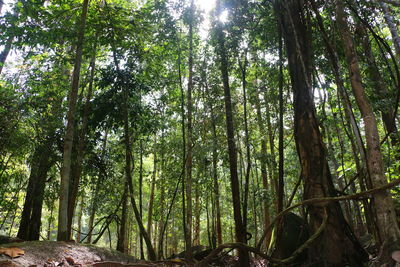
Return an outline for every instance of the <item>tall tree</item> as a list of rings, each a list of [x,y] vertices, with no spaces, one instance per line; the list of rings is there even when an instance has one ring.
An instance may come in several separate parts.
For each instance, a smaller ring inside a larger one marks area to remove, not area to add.
[[[190,4],[189,17],[189,54],[188,63],[189,75],[188,80],[187,103],[187,140],[186,147],[187,145],[186,174],[186,205],[187,203],[186,212],[186,234],[185,238],[187,257],[191,258],[192,234],[193,217],[192,198],[193,176],[192,178],[193,158],[193,102],[192,98],[193,90],[193,41],[194,7],[194,2],[195,1],[191,0]]]
[[[237,165],[237,154],[235,138],[235,130],[233,122],[233,116],[231,94],[231,90],[229,80],[228,59],[226,51],[224,28],[222,23],[219,18],[222,12],[220,0],[217,0],[216,4],[215,25],[215,31],[217,44],[216,45],[216,51],[218,55],[219,65],[220,63],[221,78],[223,83],[225,108],[227,141],[228,145],[229,166],[230,170],[231,191],[233,204],[235,227],[235,237],[237,242],[246,243],[246,231],[243,224],[241,211],[240,190]],[[249,256],[247,250],[239,249],[239,258],[240,266],[249,266]]]
[[[348,25],[347,16],[341,1],[335,1],[336,7],[336,13],[337,23],[342,39],[347,63],[350,76],[350,80],[354,95],[364,123],[365,136],[367,145],[367,151],[366,156],[368,171],[374,187],[379,187],[388,183],[385,176],[382,156],[380,146],[380,140],[378,131],[376,118],[371,106],[370,102],[366,94],[362,81],[362,77],[355,48]],[[392,264],[391,255],[392,251],[400,249],[397,243],[400,239],[400,231],[396,219],[394,204],[390,192],[386,191],[382,191],[374,195],[376,213],[379,231],[379,242],[381,246],[382,254],[380,260],[382,264]]]
[[[88,12],[89,0],[84,0],[79,25],[76,49],[74,68],[72,79],[72,85],[68,101],[67,125],[64,140],[63,162],[61,172],[60,199],[59,205],[58,228],[57,240],[62,241],[66,241],[71,238],[68,235],[68,201],[70,181],[72,148],[73,144],[75,123],[75,114],[77,102],[81,68],[86,22],[87,14]]]
[[[301,176],[304,182],[304,199],[319,197],[334,196],[336,193],[329,170],[325,148],[316,117],[312,92],[311,73],[311,39],[310,24],[306,16],[305,1],[301,0],[276,1],[276,7],[282,28],[289,64],[289,70],[294,98],[294,126],[296,146],[301,166]],[[326,204],[327,205],[311,204],[307,206],[310,216],[310,225],[312,232],[316,232],[321,225],[323,219],[327,216],[328,223],[320,237],[310,246],[310,253],[312,261],[327,264],[331,266],[343,266],[347,264],[360,267],[367,256],[354,236],[343,215],[340,205],[336,203]]]

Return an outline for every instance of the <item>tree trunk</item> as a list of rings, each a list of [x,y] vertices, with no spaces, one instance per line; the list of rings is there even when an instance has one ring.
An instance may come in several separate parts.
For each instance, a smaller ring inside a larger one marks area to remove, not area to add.
[[[84,155],[86,146],[86,137],[88,130],[88,119],[90,111],[90,102],[92,97],[93,91],[93,84],[95,72],[96,56],[96,49],[95,47],[93,54],[90,64],[90,78],[86,101],[82,118],[82,126],[79,135],[78,145],[76,153],[76,159],[74,163],[71,168],[70,186],[69,190],[68,209],[68,236],[71,236],[71,228],[74,214],[76,206],[76,201],[78,194],[80,181],[82,173],[82,167],[84,159]]]
[[[93,195],[91,206],[89,221],[88,226],[88,231],[87,243],[90,244],[92,239],[92,236],[94,228],[93,224],[94,224],[95,215],[97,210],[98,204],[97,205],[98,200],[98,196],[100,188],[101,185],[106,175],[105,170],[104,171],[100,170],[97,179]],[[101,164],[103,164],[105,156],[107,143],[108,135],[108,130],[106,129],[104,134],[104,138],[102,147],[102,151],[100,161],[101,159]]]
[[[339,95],[344,106],[345,117],[348,122],[350,130],[348,132],[348,136],[350,140],[358,173],[360,187],[362,191],[366,191],[365,185],[366,183],[368,189],[372,189],[370,182],[370,178],[366,170],[366,160],[365,149],[361,134],[354,115],[349,97],[347,94],[343,79],[338,57],[332,44],[328,38],[328,35],[323,24],[322,18],[314,1],[312,0],[311,5],[316,16],[318,25],[327,49],[329,59],[332,65],[332,70],[335,78],[335,82],[339,91]],[[375,233],[377,232],[374,221],[375,215],[368,200],[363,200],[365,218],[370,233]],[[360,153],[361,162],[358,157]],[[352,131],[354,135],[354,139],[351,133]]]
[[[296,146],[301,166],[301,176],[304,182],[304,199],[330,196],[334,196],[336,192],[331,179],[324,145],[315,114],[311,82],[311,35],[305,13],[305,6],[303,0],[291,0],[287,1],[278,1],[276,9],[279,15],[289,62],[289,70],[294,96],[294,126]],[[344,218],[342,211],[338,202],[328,204],[311,204],[307,207],[310,215],[310,229],[314,234],[320,226],[324,217],[328,215],[328,222],[323,232],[310,247],[310,258],[318,264],[333,266],[344,266],[348,263],[352,266],[361,266],[367,255],[358,243]]]
[[[340,31],[343,42],[346,59],[348,65],[352,89],[364,123],[367,146],[367,151],[366,155],[368,170],[374,187],[378,187],[387,184],[387,181],[384,172],[383,162],[380,147],[380,141],[375,114],[374,114],[362,83],[361,73],[355,49],[348,25],[347,18],[343,5],[340,1],[336,1],[336,12],[338,27]],[[391,252],[400,248],[396,243],[400,240],[400,231],[397,223],[393,200],[389,191],[383,191],[374,195],[376,213],[380,238],[379,242],[382,250],[381,264],[392,264]]]
[[[261,150],[260,161],[261,175],[263,187],[266,193],[270,192],[268,180],[267,167],[267,145],[265,125],[262,115],[261,110],[261,106],[259,96],[260,92],[257,86],[256,91],[254,98],[256,109],[257,120],[258,126],[260,132],[261,144]],[[263,201],[264,228],[265,230],[269,227],[270,223],[270,206],[271,204],[266,195]],[[268,248],[270,242],[271,236],[271,231],[269,231],[266,236],[264,242],[265,248]]]
[[[0,74],[1,74],[5,63],[8,56],[11,50],[12,45],[14,38],[14,36],[9,36],[7,40],[3,50],[0,54]]]
[[[186,247],[186,257],[190,259],[192,256],[191,248],[192,244],[192,226],[193,222],[192,207],[192,173],[193,157],[192,153],[193,141],[193,126],[192,122],[193,118],[193,102],[192,98],[193,88],[193,34],[194,12],[194,2],[195,1],[191,0],[190,4],[189,33],[189,57],[188,61],[189,67],[188,87],[187,96],[187,140],[186,147],[187,145],[186,174],[186,237],[185,241]]]
[[[139,211],[141,220],[143,220],[143,175],[143,147],[142,140],[140,140],[140,155],[139,174]],[[140,233],[139,237],[140,245],[140,258],[143,259],[144,259],[143,239],[143,237]]]
[[[72,87],[70,91],[67,118],[67,124],[64,142],[63,162],[61,172],[60,198],[59,207],[58,228],[57,241],[67,241],[70,237],[68,234],[68,204],[70,180],[71,160],[72,148],[74,136],[75,115],[78,93],[80,77],[80,71],[81,67],[86,21],[89,3],[89,0],[83,0],[83,5],[78,36],[76,52],[72,82]]]
[[[44,196],[44,192],[46,184],[47,174],[53,163],[51,152],[54,141],[54,137],[48,137],[45,141],[36,147],[31,166],[31,171],[25,200],[18,232],[17,237],[26,240],[39,240],[40,235],[41,217]]]
[[[212,165],[213,187],[213,196],[215,204],[215,229],[217,237],[217,244],[218,246],[222,244],[222,236],[221,215],[219,188],[217,164],[218,160],[218,154],[217,150],[218,146],[218,140],[217,135],[216,122],[214,108],[212,100],[213,98],[209,89],[207,81],[207,77],[205,77],[206,82],[205,83],[205,87],[207,98],[207,102],[210,112],[211,125],[212,137]]]
[[[76,237],[76,242],[79,243],[81,242],[81,238],[82,222],[83,213],[84,205],[84,195],[82,194],[80,202],[80,207],[78,217],[78,221]]]
[[[377,97],[385,99],[389,98],[389,93],[384,81],[381,75],[374,56],[368,36],[366,28],[362,23],[357,23],[357,32],[361,39],[361,41],[364,51],[368,69],[369,74],[371,79],[373,83],[373,88],[375,92]],[[392,106],[381,108],[382,120],[388,133],[391,134],[391,145],[396,146],[398,142],[397,131],[397,127],[395,121],[394,115],[394,111]]]
[[[398,61],[400,61],[400,37],[398,33],[397,27],[393,17],[390,13],[389,9],[384,1],[380,0],[376,0],[380,3],[379,4],[383,11],[385,20],[388,26],[392,36],[392,40],[396,53]]]
[[[153,209],[155,192],[156,179],[157,175],[157,153],[156,146],[157,144],[155,139],[154,146],[154,152],[153,157],[154,155],[153,167],[153,171],[150,189],[149,203],[148,210],[148,216],[147,229],[149,236],[150,239],[152,235],[152,231]]]
[[[116,250],[117,250],[123,253],[127,253],[127,242],[126,238],[127,234],[127,217],[128,217],[127,213],[128,205],[127,207],[128,193],[128,185],[127,181],[125,181],[124,188],[122,204],[122,208],[120,224],[118,235],[117,245]]]
[[[248,205],[250,177],[251,165],[251,158],[250,147],[249,134],[247,104],[247,82],[246,78],[248,61],[247,58],[247,49],[244,53],[244,60],[243,65],[239,59],[239,64],[241,71],[242,86],[243,94],[244,121],[245,138],[246,154],[246,163],[245,180],[245,184],[243,200],[243,228],[247,233],[247,221]]]
[[[228,60],[226,53],[225,42],[225,37],[222,24],[218,19],[221,12],[220,0],[217,0],[216,9],[216,24],[215,28],[217,41],[217,45],[216,50],[219,57],[220,65],[220,69],[222,77],[224,92],[227,137],[230,172],[231,189],[233,205],[235,226],[235,236],[237,242],[246,243],[246,232],[243,226],[241,211],[240,195],[240,191],[237,166],[237,156],[233,118],[230,85],[229,83]],[[240,266],[244,267],[249,266],[249,256],[247,250],[239,250],[239,258]]]

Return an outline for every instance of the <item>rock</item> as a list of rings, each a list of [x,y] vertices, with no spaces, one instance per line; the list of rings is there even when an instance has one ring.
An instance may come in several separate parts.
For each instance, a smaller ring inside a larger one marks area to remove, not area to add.
[[[310,235],[308,225],[304,219],[297,215],[291,212],[289,212],[283,216],[282,231],[280,241],[276,246],[275,250],[272,256],[278,258],[282,258],[282,259],[290,257],[297,249],[307,241]],[[304,251],[295,259],[294,264],[304,263],[307,259],[307,251]]]

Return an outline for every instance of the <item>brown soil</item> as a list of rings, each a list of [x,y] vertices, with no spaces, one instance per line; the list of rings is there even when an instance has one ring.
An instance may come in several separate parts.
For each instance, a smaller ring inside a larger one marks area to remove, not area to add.
[[[123,254],[119,252],[84,244],[80,244],[72,242],[37,241],[32,241],[28,242],[14,243],[0,245],[3,247],[17,247],[25,251],[25,255],[12,259],[6,255],[0,255],[0,266],[12,266],[9,264],[13,264],[16,266],[64,266],[83,266],[92,265],[98,262],[118,262],[124,264],[136,263],[137,261],[134,257]]]

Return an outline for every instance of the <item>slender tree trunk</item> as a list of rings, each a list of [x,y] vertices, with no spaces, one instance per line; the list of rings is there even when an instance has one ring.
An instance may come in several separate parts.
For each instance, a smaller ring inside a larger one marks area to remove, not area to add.
[[[283,119],[284,111],[283,88],[284,84],[283,67],[284,62],[283,61],[283,49],[282,30],[278,22],[279,32],[279,141],[279,145],[278,149],[279,151],[278,180],[278,192],[277,190],[278,198],[278,212],[281,212],[283,210],[284,188],[284,129],[284,124]]]
[[[247,232],[247,221],[248,205],[250,177],[251,165],[251,158],[250,147],[249,134],[247,104],[247,82],[246,78],[248,61],[247,58],[247,49],[244,53],[244,60],[243,65],[239,60],[239,65],[241,70],[242,80],[243,99],[244,115],[244,125],[245,135],[246,157],[246,165],[245,180],[245,184],[243,200],[243,226],[245,231]]]
[[[165,210],[164,212],[165,206],[165,187],[164,180],[162,179],[164,175],[165,162],[164,153],[163,148],[164,150],[164,139],[162,139],[161,142],[162,145],[161,152],[160,172],[161,171],[159,186],[160,198],[159,206],[160,208],[160,213],[159,228],[158,249],[157,258],[162,260],[163,256],[163,243],[164,237],[163,239],[164,233],[164,224]]]
[[[368,69],[369,75],[373,82],[373,88],[376,94],[376,96],[384,99],[388,99],[389,93],[384,81],[381,75],[374,56],[368,36],[366,28],[362,23],[357,23],[357,33],[359,34],[364,51]],[[396,146],[398,142],[397,129],[394,117],[394,111],[392,106],[388,106],[381,109],[382,120],[388,133],[392,133],[391,137],[392,145]]]
[[[200,217],[201,213],[200,196],[200,192],[199,185],[200,184],[196,183],[195,192],[195,217],[194,232],[193,245],[200,245]]]
[[[139,174],[139,207],[140,217],[142,221],[143,219],[143,174],[143,147],[142,140],[140,140],[140,155]],[[143,237],[141,234],[140,234],[139,240],[140,242],[140,258],[143,259],[144,259]]]
[[[383,162],[380,147],[380,141],[375,114],[374,114],[362,83],[361,72],[359,67],[356,53],[348,25],[347,18],[343,5],[341,1],[336,1],[336,12],[338,27],[340,31],[343,42],[345,55],[349,70],[352,89],[364,123],[367,146],[367,164],[369,173],[374,187],[378,187],[387,184],[387,181],[384,172]],[[400,231],[397,223],[393,200],[389,191],[384,191],[374,195],[376,213],[379,231],[380,244],[383,252],[381,260],[381,264],[392,264],[391,251],[400,249],[400,247],[395,243],[400,241]]]
[[[83,213],[84,205],[84,195],[82,194],[80,202],[80,207],[78,217],[78,222],[76,238],[76,242],[79,243],[81,242],[81,238],[82,222]]]
[[[375,0],[378,1],[380,6],[383,11],[385,20],[388,26],[392,36],[393,45],[395,49],[398,60],[399,62],[400,60],[400,37],[398,33],[397,27],[393,17],[390,13],[389,9],[385,2],[381,0]]]
[[[57,241],[67,241],[70,237],[68,234],[68,204],[70,180],[71,160],[72,148],[74,136],[75,115],[77,100],[79,85],[84,40],[87,12],[88,12],[89,0],[83,0],[83,6],[80,21],[80,27],[79,29],[74,68],[72,80],[72,86],[69,97],[69,103],[67,117],[67,124],[64,142],[63,162],[61,172],[60,199],[59,206],[58,229]]]
[[[268,95],[266,89],[264,92],[264,96],[266,111],[266,119],[267,133],[269,144],[271,158],[268,162],[268,167],[270,175],[271,186],[273,189],[276,195],[276,200],[275,205],[276,211],[277,211],[279,207],[277,206],[282,205],[283,207],[283,200],[284,196],[282,195],[278,195],[279,189],[279,183],[277,174],[276,169],[277,164],[276,164],[275,141],[274,134],[271,121],[270,104],[268,99]]]
[[[324,145],[315,114],[311,82],[311,35],[305,9],[304,1],[300,0],[277,1],[276,11],[279,15],[289,62],[289,71],[294,97],[294,126],[296,146],[301,164],[301,176],[304,181],[304,199],[319,197],[334,196],[336,192],[330,174]],[[328,216],[328,222],[323,232],[310,247],[310,256],[316,263],[331,266],[344,266],[348,263],[352,266],[361,266],[367,255],[355,238],[343,215],[342,211],[338,203],[325,204],[327,205],[310,204],[308,208],[310,216],[310,229],[314,234],[320,226],[324,217]]]
[[[7,40],[3,50],[0,54],[0,74],[1,74],[5,63],[8,56],[11,50],[13,41],[14,40],[14,36],[10,36]]]
[[[211,121],[212,141],[212,165],[213,187],[213,196],[215,203],[215,213],[216,217],[215,220],[216,222],[215,229],[217,237],[217,244],[218,246],[222,244],[222,234],[221,217],[220,198],[218,178],[218,168],[217,170],[218,154],[217,150],[218,146],[218,141],[215,115],[211,92],[210,91],[206,80],[205,87],[207,97],[207,101],[210,112]],[[207,81],[207,77],[206,78]]]
[[[345,117],[349,124],[350,131],[348,131],[348,136],[352,145],[352,148],[358,172],[359,182],[361,190],[365,191],[366,189],[364,185],[366,184],[368,189],[372,188],[369,175],[366,170],[366,160],[365,149],[361,134],[354,115],[349,97],[347,94],[343,79],[338,57],[332,44],[328,38],[328,35],[323,24],[322,18],[313,0],[312,0],[311,5],[316,16],[318,25],[320,29],[328,54],[332,66],[332,70],[335,78],[335,82],[338,88],[340,98],[344,106]],[[367,223],[366,223],[370,233],[376,233],[375,220],[376,216],[371,208],[372,200],[370,204],[367,200],[363,200],[365,218]],[[361,162],[358,157],[360,153]],[[354,137],[354,139],[351,133],[352,130]]]
[[[186,189],[185,185],[186,171],[187,166],[186,164],[187,160],[186,153],[186,134],[185,125],[186,121],[185,110],[185,97],[182,78],[181,65],[181,56],[180,35],[178,38],[178,68],[179,84],[181,96],[181,101],[180,105],[181,111],[181,123],[182,145],[182,168],[183,176],[181,188],[182,198],[182,222],[185,245],[186,247],[187,241],[187,236],[188,228],[187,230],[186,209],[185,193]]]
[[[150,189],[150,193],[148,211],[148,217],[147,228],[149,236],[151,239],[152,233],[152,229],[153,211],[154,199],[155,193],[155,189],[157,173],[157,153],[156,148],[154,148],[154,152],[153,157],[154,155],[153,167],[153,171]],[[155,139],[154,147],[156,147],[157,144]]]
[[[256,86],[256,93],[254,97],[254,102],[256,107],[256,111],[258,127],[260,132],[261,144],[261,151],[260,160],[261,176],[262,180],[263,188],[266,192],[270,192],[268,180],[267,167],[267,142],[266,138],[267,136],[265,128],[265,124],[262,115],[261,110],[261,106],[259,96],[261,91]],[[270,207],[271,203],[267,200],[266,196],[263,202],[265,204],[263,205],[264,227],[265,231],[269,227],[270,223]],[[264,242],[265,248],[268,248],[270,242],[271,236],[271,231],[269,231],[266,236]]]
[[[82,126],[79,135],[78,146],[77,148],[75,164],[72,164],[71,172],[68,205],[68,236],[71,236],[71,228],[74,214],[76,206],[76,201],[78,194],[79,190],[79,186],[82,173],[82,167],[83,163],[86,144],[86,137],[88,130],[88,119],[90,111],[90,102],[92,97],[93,91],[93,84],[95,72],[96,56],[96,49],[95,47],[93,54],[90,64],[90,78],[89,85],[86,98],[86,101],[82,118]]]
[[[188,61],[189,67],[188,88],[187,95],[187,140],[186,147],[187,145],[186,174],[186,231],[187,229],[185,242],[186,246],[186,257],[190,259],[192,256],[191,248],[192,244],[192,226],[193,222],[192,207],[192,175],[193,155],[192,151],[193,143],[193,122],[192,124],[193,116],[193,102],[192,98],[193,88],[193,39],[194,5],[194,2],[195,1],[191,0],[190,4],[189,35],[189,57]]]
[[[50,214],[48,218],[47,233],[47,240],[51,240],[52,226],[54,222],[53,214],[54,212],[54,202],[51,202],[50,205],[49,210],[50,208]]]
[[[93,195],[93,199],[91,204],[91,208],[88,226],[88,231],[87,243],[89,243],[90,244],[92,240],[92,236],[94,228],[93,224],[94,224],[95,215],[97,210],[98,204],[97,205],[99,190],[100,192],[100,187],[105,177],[105,170],[103,171],[100,170],[97,179],[96,184]],[[102,149],[101,158],[101,165],[104,161],[106,150],[108,135],[108,130],[106,129],[105,131]]]
[[[240,200],[240,191],[237,166],[237,155],[234,130],[233,117],[230,86],[229,82],[228,63],[228,59],[226,54],[225,41],[225,37],[222,24],[218,19],[221,12],[220,0],[217,0],[216,9],[216,28],[217,48],[216,48],[220,63],[220,69],[222,77],[224,93],[226,120],[226,126],[228,147],[228,151],[230,171],[231,189],[233,204],[235,227],[236,242],[246,243],[246,231],[243,225]],[[249,256],[247,250],[239,250],[239,258],[240,266],[244,267],[249,266]]]
[[[128,218],[127,211],[128,207],[127,203],[128,197],[128,185],[127,181],[125,181],[124,188],[122,204],[122,209],[120,223],[118,235],[117,245],[116,250],[117,250],[123,253],[127,253],[127,248],[126,246],[127,242],[126,238],[127,234],[127,216]]]

